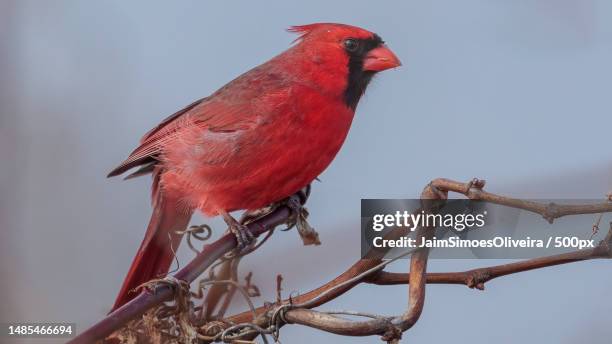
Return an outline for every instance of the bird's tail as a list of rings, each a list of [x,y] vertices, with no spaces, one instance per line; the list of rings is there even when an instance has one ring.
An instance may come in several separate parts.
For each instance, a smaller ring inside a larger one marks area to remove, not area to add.
[[[163,277],[168,272],[183,235],[175,232],[185,230],[192,215],[192,211],[179,208],[177,200],[165,199],[159,190],[158,183],[154,181],[153,190],[154,209],[145,236],[126,276],[111,312],[125,304],[136,296],[135,288],[152,279]]]

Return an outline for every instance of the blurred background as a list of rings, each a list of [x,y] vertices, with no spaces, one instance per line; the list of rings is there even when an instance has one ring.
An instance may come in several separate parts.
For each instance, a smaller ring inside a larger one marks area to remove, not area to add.
[[[273,299],[276,273],[284,274],[284,293],[305,292],[336,276],[359,257],[359,215],[361,198],[415,198],[431,178],[444,177],[466,181],[474,177],[486,179],[488,190],[517,197],[546,198],[603,198],[612,188],[612,155],[610,151],[612,66],[612,2],[604,0],[434,1],[373,2],[367,1],[248,2],[52,1],[0,1],[0,291],[0,322],[76,322],[80,331],[102,318],[108,311],[144,233],[150,213],[148,177],[130,181],[104,178],[135,146],[140,136],[169,114],[287,48],[295,37],[283,30],[290,25],[329,21],[362,26],[380,34],[403,61],[402,68],[378,75],[360,105],[349,138],[333,164],[315,185],[309,204],[311,222],[318,230],[324,245],[304,248],[296,232],[277,232],[262,250],[242,262],[242,272],[254,271],[254,281],[265,293],[256,302]],[[598,260],[524,273],[491,281],[483,293],[459,286],[430,286],[422,318],[404,337],[404,342],[540,343],[610,343],[612,261]],[[361,286],[326,307],[394,314],[404,311],[407,299],[406,287]],[[289,343],[334,342],[378,342],[377,338],[348,338],[290,325],[282,330],[280,338]],[[501,261],[432,260],[431,271],[461,270]],[[207,222],[222,232],[221,221],[195,217],[193,223]],[[179,254],[183,264],[193,255],[184,244]],[[408,262],[398,262],[391,270],[405,271]],[[30,339],[19,343],[50,342]]]

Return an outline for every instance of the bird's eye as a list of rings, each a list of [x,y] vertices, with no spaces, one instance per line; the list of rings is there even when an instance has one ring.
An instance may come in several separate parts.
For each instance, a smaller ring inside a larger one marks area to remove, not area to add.
[[[359,42],[357,40],[349,38],[349,39],[344,40],[343,44],[346,50],[350,52],[354,52],[358,50],[359,46]]]

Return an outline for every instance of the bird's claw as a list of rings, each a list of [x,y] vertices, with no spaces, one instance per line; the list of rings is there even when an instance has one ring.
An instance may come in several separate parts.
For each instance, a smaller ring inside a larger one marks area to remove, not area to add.
[[[252,245],[255,241],[255,237],[249,230],[247,225],[241,223],[236,220],[227,213],[223,213],[223,218],[228,226],[228,230],[235,236],[237,242],[237,246],[238,252],[243,252]]]
[[[247,226],[238,223],[235,225],[229,225],[229,231],[235,235],[237,243],[237,248],[239,252],[242,252],[252,245],[255,241],[255,237],[250,231]]]
[[[229,215],[224,215],[226,222],[231,227],[230,223],[236,223],[238,227],[242,225],[250,223],[272,212],[282,206],[288,207],[291,211],[291,215],[287,222],[287,228],[282,230],[286,231],[296,226],[304,245],[319,245],[320,241],[317,232],[311,227],[307,221],[309,214],[307,210],[304,206],[310,194],[311,186],[308,185],[291,196],[281,201],[273,203],[266,207],[259,209],[245,212],[239,221],[230,222]],[[241,239],[237,236],[239,243]]]

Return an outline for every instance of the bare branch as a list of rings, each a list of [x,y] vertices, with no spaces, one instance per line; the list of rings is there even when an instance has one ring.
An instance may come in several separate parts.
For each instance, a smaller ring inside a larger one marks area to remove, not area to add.
[[[390,280],[401,276],[402,284],[410,284],[411,278],[420,286],[410,290],[409,309],[402,317],[399,328],[410,328],[419,316],[423,306],[419,302],[424,295],[424,283],[431,278],[442,283],[464,284],[475,287],[484,287],[484,283],[490,279],[512,273],[583,260],[585,255],[598,254],[597,258],[603,258],[609,251],[599,246],[590,253],[578,252],[510,264],[487,270],[478,270],[460,273],[427,274],[419,280],[420,274],[412,275],[412,271],[420,271],[426,269],[426,259],[411,260],[411,274],[383,275]],[[612,203],[608,202],[593,204],[559,205],[552,203],[548,204],[511,198],[482,191],[485,184],[483,180],[474,179],[466,184],[442,178],[433,180],[423,192],[422,199],[446,199],[450,190],[464,195],[471,199],[476,199],[525,210],[540,214],[551,223],[556,218],[568,215],[600,213],[612,211]],[[366,279],[367,275],[359,279],[355,277],[379,265],[382,259],[363,259],[358,261],[346,271],[331,281],[316,289],[295,298],[290,301],[312,308],[322,305],[338,297]],[[313,327],[335,333],[333,325],[330,329],[319,323],[323,319],[334,323],[343,334],[363,335],[379,333],[383,326],[379,321],[348,323],[344,320],[328,314],[300,309],[299,313],[297,309],[288,311],[285,315],[287,321]],[[241,313],[227,319],[237,323],[252,321],[263,326],[269,321],[273,313],[268,307],[261,307],[255,310],[259,317],[253,320],[248,313]],[[285,304],[291,300],[284,300]]]
[[[485,283],[499,277],[526,271],[564,264],[572,263],[595,259],[608,259],[612,258],[612,243],[609,236],[612,235],[612,226],[607,238],[603,240],[594,248],[582,250],[568,253],[531,259],[518,262],[488,267],[479,268],[461,272],[427,273],[426,278],[427,284],[459,284],[478,289],[483,291]],[[378,285],[389,285],[408,284],[410,280],[408,273],[394,273],[381,271],[364,280],[365,282]]]
[[[258,335],[268,335],[277,336],[279,328],[287,323],[299,324],[338,334],[355,336],[379,335],[388,342],[397,342],[404,331],[412,327],[420,317],[424,304],[426,283],[464,284],[471,288],[483,289],[486,282],[498,277],[529,270],[591,259],[611,257],[612,223],[611,228],[605,240],[592,249],[460,272],[436,273],[427,273],[428,249],[422,248],[412,254],[409,273],[389,273],[382,270],[390,261],[383,261],[382,254],[359,260],[339,276],[320,287],[307,293],[280,301],[280,277],[277,281],[277,302],[226,318],[210,321],[222,295],[224,300],[216,317],[222,318],[237,289],[244,295],[252,308],[248,291],[250,283],[248,277],[246,289],[237,283],[237,266],[239,259],[221,264],[223,280],[204,282],[216,285],[206,296],[206,308],[202,309],[207,330],[205,334],[197,334],[199,339],[205,341],[237,341],[251,339]],[[194,259],[163,284],[157,284],[152,292],[145,292],[72,340],[70,343],[88,343],[101,340],[151,309],[171,299],[178,290],[182,295],[181,304],[185,304],[183,286],[189,284],[236,247],[235,237],[230,233],[205,247]],[[435,212],[436,208],[430,200],[447,200],[449,191],[459,193],[471,199],[480,200],[529,211],[542,215],[549,222],[566,215],[612,212],[612,202],[593,204],[561,205],[515,199],[482,191],[485,181],[474,179],[466,184],[446,179],[435,179],[425,187],[421,196],[423,209],[428,212]],[[402,315],[391,317],[346,311],[328,312],[315,311],[311,309],[335,299],[360,283],[368,283],[382,285],[409,284],[407,309]],[[247,224],[249,230],[254,236],[258,236],[291,219],[295,220],[295,207],[281,206]],[[416,236],[430,238],[433,234],[433,230],[418,228]],[[354,320],[345,318],[340,315],[366,316],[369,320]],[[396,236],[403,235],[404,230],[396,229],[389,235]],[[187,326],[183,315],[181,327]],[[302,204],[306,200],[299,197]]]
[[[612,202],[606,202],[594,204],[562,205],[551,203],[546,204],[544,203],[518,199],[498,195],[484,191],[483,188],[485,184],[485,180],[474,179],[467,183],[463,183],[443,178],[439,178],[432,181],[430,185],[434,186],[441,190],[447,192],[451,191],[465,195],[468,199],[485,201],[514,208],[525,210],[542,215],[549,223],[553,223],[554,219],[569,215],[588,214],[592,214],[612,212]]]

